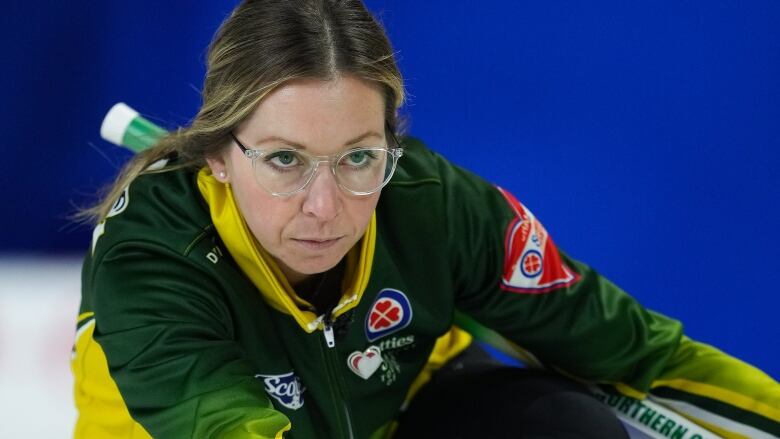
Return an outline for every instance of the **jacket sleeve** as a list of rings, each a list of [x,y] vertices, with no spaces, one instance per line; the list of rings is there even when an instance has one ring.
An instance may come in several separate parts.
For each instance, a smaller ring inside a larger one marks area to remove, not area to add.
[[[150,243],[124,243],[110,249],[96,265],[89,286],[94,292],[94,338],[104,351],[109,371],[131,416],[154,437],[169,438],[181,437],[270,438],[279,437],[290,428],[289,420],[273,408],[262,387],[254,378],[251,367],[233,338],[230,314],[220,296],[220,290],[208,274],[187,259],[169,250]]]
[[[681,323],[643,307],[634,299],[588,266],[572,259],[558,249],[540,221],[507,191],[493,186],[464,170],[438,159],[447,221],[447,236],[457,237],[448,244],[455,279],[457,308],[484,326],[496,331],[538,363],[585,381],[612,385],[623,394],[640,399],[650,397],[725,437],[769,437],[780,434],[780,385],[761,371],[706,345],[691,340],[683,335]]]

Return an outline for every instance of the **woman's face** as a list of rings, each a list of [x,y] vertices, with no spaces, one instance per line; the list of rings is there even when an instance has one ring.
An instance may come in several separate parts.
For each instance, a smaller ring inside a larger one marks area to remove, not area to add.
[[[324,272],[335,266],[363,235],[379,198],[379,192],[366,196],[355,196],[341,189],[335,181],[327,163],[321,163],[313,180],[305,190],[288,197],[275,197],[258,185],[253,174],[252,161],[245,156],[237,145],[232,144],[221,158],[208,160],[214,175],[221,181],[230,183],[239,208],[248,226],[260,244],[275,260],[294,286],[309,275]],[[384,99],[378,87],[368,82],[344,74],[338,80],[326,81],[312,79],[291,81],[280,86],[266,96],[252,114],[233,134],[249,149],[266,150],[294,145],[312,155],[327,156],[355,147],[368,146],[387,146],[384,128]],[[226,177],[219,177],[222,170]]]

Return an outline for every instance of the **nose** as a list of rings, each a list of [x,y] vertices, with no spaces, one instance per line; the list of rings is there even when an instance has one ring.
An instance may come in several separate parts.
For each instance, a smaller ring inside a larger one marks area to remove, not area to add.
[[[319,220],[324,222],[332,220],[340,213],[342,208],[341,191],[330,169],[326,166],[319,166],[315,173],[314,179],[309,186],[304,192],[304,199],[302,209],[305,214],[313,216]]]

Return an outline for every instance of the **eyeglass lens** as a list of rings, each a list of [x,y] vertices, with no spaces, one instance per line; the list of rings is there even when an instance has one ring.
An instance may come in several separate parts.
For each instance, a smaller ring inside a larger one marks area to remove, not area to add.
[[[282,149],[270,152],[254,159],[254,169],[256,178],[259,184],[273,193],[281,194],[294,192],[301,189],[307,185],[320,161],[302,152],[286,149]],[[383,148],[359,148],[348,152],[338,158],[333,168],[337,182],[344,188],[355,193],[370,193],[381,187],[392,174],[395,159],[390,152]]]

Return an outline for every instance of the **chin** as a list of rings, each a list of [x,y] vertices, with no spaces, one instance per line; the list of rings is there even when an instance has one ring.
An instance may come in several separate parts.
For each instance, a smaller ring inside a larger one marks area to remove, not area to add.
[[[296,258],[298,260],[284,261],[287,266],[292,270],[302,275],[312,275],[325,272],[336,266],[341,260],[347,252],[331,255],[319,255],[315,257],[308,256],[310,257]]]
[[[347,241],[325,251],[312,251],[305,249],[301,249],[298,245],[293,245],[289,248],[284,257],[279,258],[275,258],[286,270],[282,269],[290,277],[296,277],[313,275],[323,273],[335,267],[355,245],[355,242]]]

